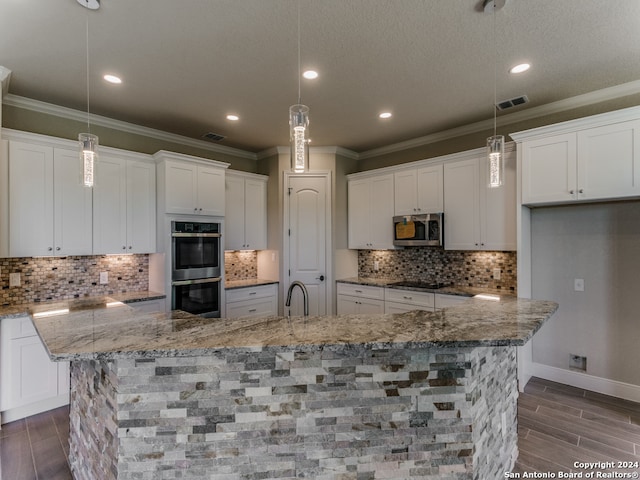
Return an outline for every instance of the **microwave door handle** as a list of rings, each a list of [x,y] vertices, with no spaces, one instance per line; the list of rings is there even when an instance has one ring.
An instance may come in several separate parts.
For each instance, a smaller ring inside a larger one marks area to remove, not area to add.
[[[172,282],[172,286],[176,286],[191,285],[198,284],[211,283],[220,282],[221,278],[222,277],[217,277],[213,278],[209,278],[201,279],[190,280],[176,281]]]
[[[218,233],[191,233],[177,232],[173,232],[171,237],[188,238],[220,238],[222,234]]]

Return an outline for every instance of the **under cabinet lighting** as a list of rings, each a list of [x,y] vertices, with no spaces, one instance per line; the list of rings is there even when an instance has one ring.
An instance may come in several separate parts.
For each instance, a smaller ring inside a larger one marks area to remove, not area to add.
[[[121,78],[115,75],[109,74],[105,74],[103,77],[104,80],[110,83],[115,84],[121,84],[122,82]]]
[[[513,67],[509,70],[510,73],[515,74],[521,73],[526,71],[530,68],[530,64],[526,63],[522,63]]]
[[[303,73],[303,77],[307,79],[315,79],[319,76],[317,71],[312,70],[308,70]]]
[[[497,295],[487,294],[479,294],[472,297],[474,298],[483,300],[496,301],[500,301],[501,297]]]
[[[237,121],[239,120],[239,116],[238,115],[230,114],[226,116],[226,119],[232,121]]]
[[[118,301],[114,301],[110,302],[107,302],[106,305],[107,308],[121,306],[126,305],[122,302]]]
[[[392,117],[392,113],[390,112],[383,112],[379,114],[379,118],[386,119]]]
[[[40,312],[33,314],[33,318],[38,318],[54,316],[68,314],[70,309],[66,308],[65,309],[61,309],[51,310]]]

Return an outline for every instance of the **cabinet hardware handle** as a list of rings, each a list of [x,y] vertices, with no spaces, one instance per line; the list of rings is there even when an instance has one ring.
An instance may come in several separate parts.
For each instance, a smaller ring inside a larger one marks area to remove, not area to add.
[[[403,299],[411,300],[413,298],[410,296],[403,296]]]
[[[581,194],[584,193],[583,189],[579,189],[579,193]]]
[[[196,206],[194,209],[194,211],[195,213],[198,209]]]
[[[358,293],[362,293],[362,290],[357,290],[356,288],[355,292]]]
[[[61,247],[56,247],[56,251],[60,251],[61,249]]]
[[[126,250],[126,246],[123,246],[122,249],[125,250]]]
[[[48,247],[48,251],[52,251],[53,249],[53,247]]]
[[[257,309],[250,309],[249,312],[251,313],[256,312]]]
[[[568,192],[572,195],[574,194],[574,190],[573,189]]]
[[[204,209],[200,208],[199,207],[199,211],[202,211]]]
[[[249,295],[255,295],[258,293],[254,291],[253,292],[249,292]]]

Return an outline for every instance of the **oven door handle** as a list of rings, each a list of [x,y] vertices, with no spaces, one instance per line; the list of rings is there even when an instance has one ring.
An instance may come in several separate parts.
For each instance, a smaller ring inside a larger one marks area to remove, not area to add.
[[[218,233],[191,233],[177,232],[173,232],[171,237],[182,238],[220,238],[222,234]]]
[[[177,281],[172,282],[172,286],[177,286],[190,285],[199,284],[220,282],[222,277],[216,277],[214,278],[209,278],[189,280]]]

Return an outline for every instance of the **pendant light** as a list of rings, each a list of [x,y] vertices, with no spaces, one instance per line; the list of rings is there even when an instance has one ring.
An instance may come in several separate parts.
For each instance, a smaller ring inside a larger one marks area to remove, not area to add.
[[[301,72],[300,49],[300,2],[298,1],[298,22],[297,29],[298,65],[298,103],[289,108],[290,141],[291,151],[291,167],[294,172],[299,173],[307,171],[309,167],[309,108],[305,105],[301,104]]]
[[[496,22],[496,10],[504,5],[504,0],[485,0],[484,5],[485,12],[492,12],[493,20],[493,36],[494,58],[494,99],[493,103],[494,123],[494,134],[487,139],[487,143],[488,187],[495,188],[502,186],[504,182],[504,136],[496,134],[497,130],[497,59]]]
[[[95,183],[95,169],[98,158],[98,137],[90,133],[90,107],[89,68],[89,20],[87,14],[86,23],[86,82],[87,104],[87,133],[80,133],[78,137],[79,143],[82,174],[82,184],[86,187],[92,188]],[[100,3],[96,0],[78,0],[80,4],[91,10],[95,10]]]

